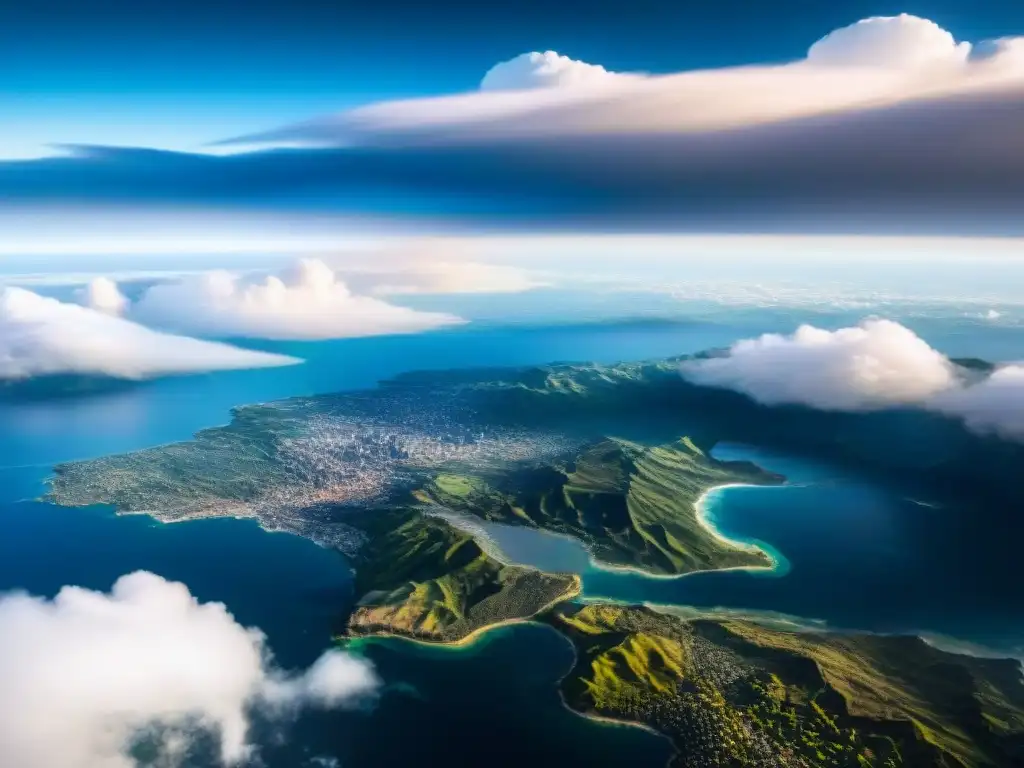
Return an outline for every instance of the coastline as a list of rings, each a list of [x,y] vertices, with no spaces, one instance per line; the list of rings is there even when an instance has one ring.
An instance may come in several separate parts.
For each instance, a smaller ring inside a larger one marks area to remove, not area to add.
[[[577,710],[568,703],[561,686],[577,663],[578,655],[576,648],[570,638],[551,624],[537,620],[536,617],[562,600],[553,603],[532,617],[511,619],[480,627],[457,641],[432,641],[384,632],[378,632],[339,638],[347,643],[357,643],[361,640],[396,640],[436,651],[464,651],[469,646],[479,643],[491,632],[517,625],[532,625],[545,628],[553,632],[569,645],[573,656],[572,666],[554,682],[562,707],[574,715],[607,727],[625,727],[639,729],[668,742],[672,748],[672,752],[665,764],[670,765],[678,753],[674,743],[669,736],[642,722],[611,717],[593,712]]]
[[[734,550],[763,554],[769,561],[767,565],[746,565],[698,569],[686,573],[670,574],[651,573],[637,566],[609,563],[597,558],[587,543],[571,535],[536,527],[521,527],[538,535],[567,541],[578,547],[586,556],[589,569],[607,573],[621,573],[634,575],[653,580],[673,580],[704,573],[743,571],[778,577],[784,576],[790,570],[790,564],[783,554],[769,544],[762,541],[730,538],[717,528],[707,508],[707,504],[713,494],[732,488],[785,488],[790,486],[786,483],[777,486],[746,483],[727,483],[707,488],[694,503],[695,517],[700,527],[719,543]],[[480,521],[468,515],[442,510],[429,510],[426,514],[438,517],[475,538],[483,550],[492,558],[504,564],[548,570],[534,565],[518,562],[503,551],[500,544],[487,529],[487,524],[499,527],[520,528],[511,524],[492,521]]]
[[[484,635],[493,630],[514,625],[527,623],[542,624],[534,619],[563,602],[582,596],[582,580],[579,574],[573,574],[573,585],[562,594],[543,606],[537,611],[529,616],[506,619],[479,627],[457,640],[433,640],[385,631],[377,631],[343,636],[339,639],[351,642],[366,638],[379,638],[396,639],[433,648],[459,649],[472,645],[481,640]]]
[[[579,660],[579,655],[575,643],[564,633],[551,624],[545,624],[560,636],[570,647],[573,658],[572,666],[556,682],[556,687],[560,701],[567,710],[577,716],[611,727],[628,727],[641,729],[668,742],[671,748],[671,752],[666,761],[666,768],[670,767],[679,753],[674,741],[670,736],[643,722],[611,717],[594,712],[577,710],[570,705],[565,696],[562,686],[566,678],[571,675]]]
[[[727,536],[717,528],[707,509],[707,503],[711,495],[733,488],[787,488],[788,484],[776,485],[763,485],[747,483],[727,483],[707,488],[694,503],[695,516],[700,526],[713,538],[720,543],[733,549],[749,552],[757,552],[763,554],[769,561],[769,565],[734,566],[696,570],[681,574],[653,574],[635,566],[609,564],[595,559],[591,555],[591,566],[596,570],[607,572],[618,572],[634,574],[651,580],[670,580],[686,578],[701,574],[736,571],[751,572],[780,577],[789,572],[790,564],[783,554],[765,542],[756,540],[734,539]]]

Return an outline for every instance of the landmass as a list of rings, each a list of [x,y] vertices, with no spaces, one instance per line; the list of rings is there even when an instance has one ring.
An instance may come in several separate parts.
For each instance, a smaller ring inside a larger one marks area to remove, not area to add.
[[[502,564],[486,554],[472,537],[438,518],[426,516],[414,508],[363,512],[355,522],[367,535],[367,541],[355,558],[355,593],[360,597],[345,627],[348,635],[387,634],[434,642],[459,642],[478,630],[501,623],[529,618],[557,603],[579,595],[581,582],[576,574],[551,574],[528,568]]]
[[[1014,470],[1024,459],[1021,448],[968,433],[953,421],[926,413],[832,414],[797,408],[767,408],[733,392],[696,387],[678,376],[679,359],[612,365],[555,365],[516,370],[425,372],[403,375],[372,390],[302,398],[238,408],[226,426],[202,431],[191,441],[57,467],[46,499],[64,505],[112,504],[122,513],[145,513],[169,522],[212,516],[254,517],[268,530],[287,530],[343,551],[354,568],[354,606],[338,630],[346,637],[382,633],[426,642],[460,643],[498,624],[532,619],[546,622],[572,640],[577,663],[561,684],[566,704],[581,713],[643,724],[667,735],[677,745],[676,765],[895,768],[1024,766],[1024,686],[1018,661],[973,658],[939,651],[918,638],[782,630],[741,619],[683,618],[637,607],[579,603],[581,578],[508,564],[451,521],[457,515],[574,536],[601,562],[667,576],[714,569],[771,565],[764,551],[723,540],[702,520],[698,503],[710,489],[731,484],[775,484],[784,479],[747,462],[719,462],[709,454],[718,441],[746,442],[811,455],[937,495],[958,494],[985,507],[1011,508],[1024,501]],[[981,361],[964,361],[964,372],[981,370]]]
[[[678,575],[694,571],[738,567],[770,567],[770,558],[759,549],[738,547],[715,536],[700,519],[697,505],[708,489],[735,483],[765,484],[782,482],[783,478],[747,462],[720,462],[709,457],[688,436],[667,444],[651,446],[609,437],[581,448],[570,460],[526,468],[512,467],[471,474],[440,473],[414,494],[426,503],[508,524],[525,525],[575,537],[587,544],[595,558],[608,564],[632,567],[654,574]]]
[[[417,504],[573,536],[584,542],[598,560],[666,576],[719,568],[771,566],[765,552],[718,538],[701,520],[696,502],[710,489],[732,483],[780,483],[783,478],[746,462],[719,462],[708,455],[716,439],[706,427],[691,435],[685,409],[656,408],[662,381],[679,379],[670,361],[606,366],[571,365],[513,371],[423,373],[402,376],[373,390],[293,399],[235,409],[229,425],[200,431],[193,440],[130,453],[58,465],[47,498],[63,505],[111,504],[124,513],[143,512],[168,522],[211,516],[255,517],[266,529],[292,531],[355,556],[366,541],[367,510],[388,510]]]
[[[567,705],[580,712],[645,724],[671,737],[677,749],[676,766],[830,766],[863,768],[869,766],[1016,766],[1024,762],[1024,689],[1018,660],[985,659],[943,652],[916,637],[781,631],[743,620],[682,619],[639,606],[560,604],[544,619],[571,640],[577,651],[576,663],[561,685]]]

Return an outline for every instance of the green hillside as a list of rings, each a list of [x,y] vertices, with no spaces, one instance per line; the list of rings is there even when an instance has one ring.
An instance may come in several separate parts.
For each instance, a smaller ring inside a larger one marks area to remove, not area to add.
[[[346,628],[350,634],[385,633],[443,642],[457,641],[477,629],[502,621],[529,618],[559,599],[578,595],[579,577],[565,574],[548,574],[530,569],[504,565],[487,556],[472,538],[439,519],[425,516],[414,510],[372,510],[353,516],[350,522],[368,535],[356,559],[355,589],[359,600]]]
[[[505,523],[533,526],[583,539],[599,560],[615,565],[635,567],[658,574],[680,574],[701,570],[742,566],[767,566],[771,561],[760,550],[735,546],[714,537],[697,518],[696,503],[704,492],[727,483],[778,483],[781,478],[745,462],[722,462],[712,459],[688,438],[652,447],[609,437],[584,447],[571,461],[469,474],[442,473],[415,493],[421,501]]]
[[[646,723],[671,736],[680,752],[675,761],[684,766],[826,766],[841,767],[1014,766],[1024,759],[1024,686],[1017,660],[976,658],[939,651],[915,637],[777,631],[746,621],[683,620],[646,609],[604,605],[563,605],[551,612],[546,619],[570,638],[578,650],[577,664],[562,685],[568,703],[577,710]]]

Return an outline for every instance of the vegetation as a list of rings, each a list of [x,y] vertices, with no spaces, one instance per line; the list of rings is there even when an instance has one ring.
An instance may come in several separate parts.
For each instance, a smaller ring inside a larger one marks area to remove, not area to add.
[[[415,493],[421,501],[505,523],[532,526],[577,537],[587,543],[598,559],[613,564],[635,567],[659,574],[680,574],[693,571],[740,566],[767,566],[771,562],[761,550],[730,545],[711,534],[699,519],[696,507],[699,497],[713,487],[729,483],[774,483],[783,479],[746,462],[721,462],[710,458],[690,438],[652,447],[620,439],[607,438],[585,446],[568,462],[555,461],[526,467],[518,466],[483,470],[476,474],[440,473]]]
[[[777,631],[746,621],[684,620],[645,609],[593,604],[556,606],[545,618],[569,637],[577,648],[577,663],[562,684],[567,702],[577,710],[646,723],[670,736],[678,748],[678,766],[833,766],[837,767],[1014,766],[1024,761],[1024,689],[1017,661],[981,659],[938,651],[918,638]]]
[[[367,535],[367,541],[356,557],[355,589],[360,601],[349,620],[348,631],[352,634],[386,633],[437,641],[456,641],[480,628],[503,621],[529,618],[554,602],[579,594],[579,578],[573,575],[546,574],[532,569],[504,565],[489,557],[468,534],[460,532],[439,518],[425,516],[414,510],[394,509],[363,512],[350,521]]]

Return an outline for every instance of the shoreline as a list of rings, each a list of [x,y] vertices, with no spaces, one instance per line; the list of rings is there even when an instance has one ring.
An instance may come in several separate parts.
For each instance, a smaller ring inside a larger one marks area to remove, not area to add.
[[[694,503],[695,516],[698,523],[711,537],[720,543],[736,550],[762,553],[769,561],[769,565],[747,565],[695,570],[680,574],[653,574],[635,566],[610,564],[599,561],[591,557],[591,564],[594,570],[613,573],[618,572],[635,574],[646,579],[659,580],[672,580],[686,578],[701,574],[736,571],[753,572],[780,577],[789,572],[790,566],[788,559],[768,543],[755,540],[731,539],[716,527],[706,508],[709,496],[715,493],[733,488],[783,488],[790,487],[785,483],[778,485],[764,485],[749,483],[726,483],[708,488],[697,499]]]
[[[347,643],[378,639],[393,640],[439,651],[455,651],[464,650],[469,646],[480,643],[487,634],[500,629],[518,625],[531,625],[548,629],[553,632],[569,645],[573,656],[572,666],[554,682],[561,705],[573,715],[606,727],[629,728],[639,729],[668,742],[672,750],[666,762],[666,766],[670,765],[678,753],[673,740],[667,735],[653,727],[642,722],[611,717],[593,712],[577,710],[567,702],[561,685],[575,667],[578,660],[578,653],[575,645],[569,637],[553,625],[536,619],[538,615],[564,600],[558,600],[533,616],[524,618],[508,619],[478,628],[457,641],[431,641],[402,635],[379,632],[340,638]]]
[[[715,572],[744,571],[780,577],[789,572],[790,564],[783,554],[766,542],[758,540],[732,539],[717,528],[708,513],[707,502],[712,494],[732,488],[781,488],[792,487],[787,483],[776,485],[763,485],[752,483],[726,483],[713,486],[703,491],[693,504],[696,520],[699,526],[717,542],[733,550],[764,555],[769,563],[765,565],[746,565],[706,568],[676,574],[652,573],[637,566],[611,563],[598,559],[586,543],[575,536],[538,527],[520,526],[507,523],[477,519],[467,514],[454,513],[448,510],[432,510],[425,513],[442,519],[472,537],[490,557],[506,565],[546,570],[538,566],[517,562],[503,551],[500,544],[488,531],[485,525],[527,530],[537,535],[550,537],[570,542],[586,554],[588,567],[599,572],[631,574],[653,580],[671,580]]]
[[[549,611],[557,605],[582,596],[582,580],[579,574],[573,574],[574,580],[573,585],[561,595],[551,601],[529,616],[505,619],[476,628],[464,636],[455,640],[433,640],[385,631],[377,631],[340,637],[347,642],[356,641],[363,638],[377,638],[396,639],[429,647],[455,649],[464,648],[480,641],[482,636],[495,629],[527,623],[542,624],[534,619],[538,616]]]
[[[664,765],[669,768],[680,753],[675,742],[670,736],[643,722],[611,717],[594,712],[577,710],[570,705],[565,696],[563,688],[563,684],[576,667],[579,661],[579,654],[576,645],[570,637],[551,624],[545,624],[560,636],[570,647],[573,658],[572,666],[556,682],[556,688],[561,703],[567,710],[575,715],[609,727],[629,727],[641,729],[668,742],[671,750]]]

